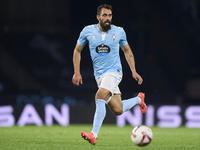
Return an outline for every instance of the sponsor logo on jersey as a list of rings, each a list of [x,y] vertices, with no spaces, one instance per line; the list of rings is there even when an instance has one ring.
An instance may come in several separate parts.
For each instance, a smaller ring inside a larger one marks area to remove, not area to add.
[[[102,44],[96,47],[96,51],[98,54],[104,56],[102,55],[107,55],[110,51],[110,47],[109,47],[106,45]]]

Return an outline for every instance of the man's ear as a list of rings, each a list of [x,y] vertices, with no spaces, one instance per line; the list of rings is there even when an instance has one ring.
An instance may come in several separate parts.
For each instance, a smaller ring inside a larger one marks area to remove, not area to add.
[[[96,15],[97,20],[99,21],[99,15]]]

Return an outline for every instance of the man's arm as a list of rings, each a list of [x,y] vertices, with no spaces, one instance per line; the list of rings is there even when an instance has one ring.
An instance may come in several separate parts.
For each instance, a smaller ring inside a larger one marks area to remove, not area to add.
[[[80,66],[81,56],[81,52],[84,46],[82,46],[77,43],[74,50],[73,57],[74,74],[72,80],[73,84],[77,85],[78,87],[80,82],[82,85],[83,81],[82,83],[82,77],[80,73]]]
[[[143,81],[142,77],[136,72],[135,63],[135,61],[134,56],[130,47],[128,43],[126,46],[120,46],[124,53],[126,60],[127,61],[129,66],[132,73],[133,78],[137,81],[138,81],[138,84],[141,85]]]

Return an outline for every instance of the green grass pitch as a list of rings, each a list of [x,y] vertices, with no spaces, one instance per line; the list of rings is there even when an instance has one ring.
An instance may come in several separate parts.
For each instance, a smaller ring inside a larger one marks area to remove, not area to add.
[[[28,125],[24,127],[20,127],[16,126],[12,127],[0,127],[0,150],[129,150],[133,149],[135,150],[139,149],[158,150],[182,150],[186,149],[191,150],[200,150],[200,129],[189,129],[184,127],[174,128],[165,128],[151,127],[153,134],[153,140],[148,146],[144,147],[139,147],[133,144],[131,140],[131,131],[134,128],[128,125],[122,128],[118,127],[115,125],[110,125],[104,124],[101,129],[98,137],[96,145],[90,145],[86,140],[82,139],[80,135],[80,131],[90,132],[92,128],[92,125],[71,125],[64,127],[58,125],[50,126],[51,127],[46,126],[38,127],[34,125]]]

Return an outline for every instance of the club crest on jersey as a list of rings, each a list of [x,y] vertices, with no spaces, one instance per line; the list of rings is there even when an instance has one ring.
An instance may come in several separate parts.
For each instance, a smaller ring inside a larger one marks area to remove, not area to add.
[[[98,54],[104,56],[102,55],[107,55],[110,51],[110,47],[109,47],[106,45],[102,44],[96,47],[96,51]]]
[[[116,35],[114,34],[112,35],[113,39],[113,43],[115,41]]]

